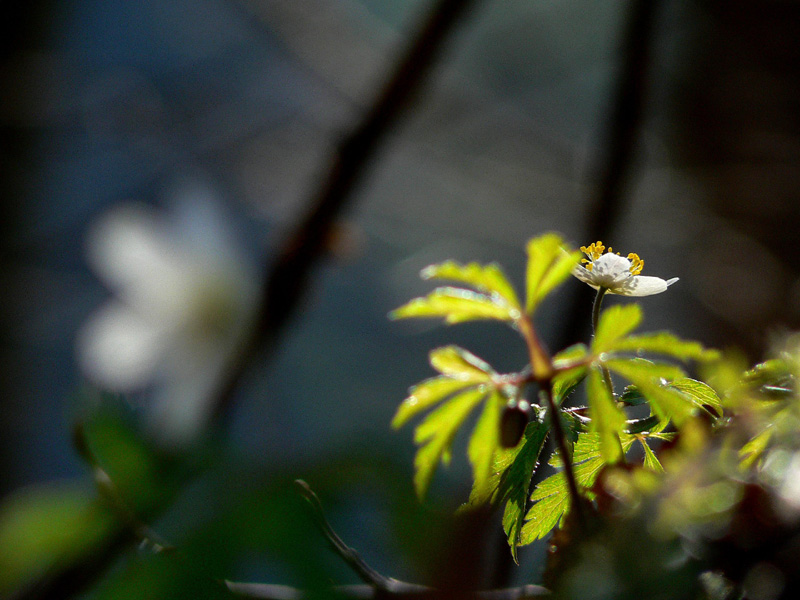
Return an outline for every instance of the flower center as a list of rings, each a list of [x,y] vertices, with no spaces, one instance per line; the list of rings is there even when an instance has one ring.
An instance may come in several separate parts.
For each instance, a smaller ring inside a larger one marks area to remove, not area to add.
[[[586,265],[585,267],[588,271],[592,271],[595,261],[599,260],[604,253],[611,254],[613,249],[608,246],[607,252],[604,245],[600,240],[587,246],[581,246],[580,251],[584,253],[588,258],[584,258],[581,262]],[[636,253],[629,253],[627,259],[630,263],[629,272],[633,275],[639,275],[642,271],[644,266],[644,262]]]

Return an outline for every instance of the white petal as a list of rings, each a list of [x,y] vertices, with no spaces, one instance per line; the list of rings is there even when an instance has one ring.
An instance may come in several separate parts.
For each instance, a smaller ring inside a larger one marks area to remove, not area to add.
[[[100,385],[109,389],[121,392],[128,392],[147,384],[154,372],[162,351],[164,342],[168,332],[154,323],[144,319],[129,308],[117,303],[112,303],[101,310],[88,321],[78,334],[77,345],[78,360],[85,374]]]
[[[164,224],[153,209],[145,205],[129,204],[113,209],[99,221],[89,234],[87,252],[88,259],[100,277],[124,299],[144,312],[155,312],[167,318],[180,310],[190,292],[188,279],[191,275],[191,268],[183,250],[175,243],[175,236]]]
[[[594,285],[594,278],[591,271],[590,271],[581,265],[576,265],[573,270],[572,273],[577,279],[590,285]]]
[[[670,284],[678,279],[668,282],[658,277],[646,276],[633,276],[626,281],[623,285],[610,290],[611,293],[627,296],[634,296],[639,297],[652,295],[664,292]]]

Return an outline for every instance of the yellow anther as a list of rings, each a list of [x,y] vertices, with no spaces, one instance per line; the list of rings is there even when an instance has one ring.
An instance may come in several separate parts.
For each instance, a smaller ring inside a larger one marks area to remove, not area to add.
[[[583,260],[586,262],[593,261],[599,259],[605,251],[605,247],[601,241],[596,241],[598,242],[593,243],[588,246],[584,246],[580,247],[580,251],[585,254],[589,257],[589,261]],[[609,251],[611,250],[609,247]]]
[[[638,255],[634,253],[630,253],[627,257],[631,264],[630,271],[632,275],[638,275],[643,271],[644,262]]]

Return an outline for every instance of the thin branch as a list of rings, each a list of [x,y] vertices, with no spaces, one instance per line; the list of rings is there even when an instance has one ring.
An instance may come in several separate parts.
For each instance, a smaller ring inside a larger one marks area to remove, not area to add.
[[[421,88],[449,34],[460,18],[478,0],[437,0],[424,23],[397,64],[387,83],[361,122],[340,143],[332,159],[326,176],[310,201],[308,211],[284,243],[265,280],[257,323],[251,338],[230,369],[228,377],[221,387],[215,408],[218,422],[227,415],[232,396],[252,356],[258,351],[270,351],[276,346],[277,338],[296,311],[305,293],[311,271],[322,253],[335,221],[350,198],[353,190],[363,178],[376,152]]]
[[[430,587],[398,580],[380,574],[371,567],[350,547],[336,534],[325,516],[320,500],[304,480],[295,480],[297,488],[309,505],[313,520],[336,554],[343,558],[362,580],[366,585],[356,585],[334,586],[331,589],[337,596],[355,600],[395,598],[399,599],[406,598],[452,598],[452,590],[438,590]],[[242,597],[265,600],[301,600],[315,596],[310,593],[290,586],[269,584],[232,582],[228,581],[224,583],[230,591]],[[480,600],[521,600],[527,598],[540,598],[549,594],[548,589],[535,585],[528,585],[514,588],[469,592],[458,590],[459,597]]]
[[[447,37],[459,19],[476,0],[436,0],[420,30],[388,78],[388,82],[364,118],[340,144],[326,176],[312,197],[307,214],[288,237],[265,280],[258,318],[258,326],[236,355],[232,357],[226,376],[218,391],[215,404],[215,423],[226,421],[234,393],[252,359],[260,352],[273,350],[279,340],[279,335],[295,311],[305,291],[312,268],[319,258],[334,222],[345,206],[353,189],[362,179],[370,161],[413,97],[420,89]],[[21,592],[15,600],[63,600],[81,592],[101,576],[118,555],[128,549],[136,537],[126,523],[120,522],[108,536],[98,542],[95,548],[79,561],[60,566],[40,579],[36,585]],[[149,516],[156,516],[164,511],[168,502],[162,502],[146,511]]]

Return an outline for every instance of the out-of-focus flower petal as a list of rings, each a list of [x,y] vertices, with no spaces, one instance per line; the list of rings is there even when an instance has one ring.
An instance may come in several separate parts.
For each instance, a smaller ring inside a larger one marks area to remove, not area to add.
[[[104,307],[87,322],[78,334],[77,345],[78,359],[83,370],[88,377],[104,387],[122,392],[129,392],[146,385],[152,377],[161,358],[165,339],[170,334],[166,329],[147,319],[143,318],[120,303],[113,302]]]

